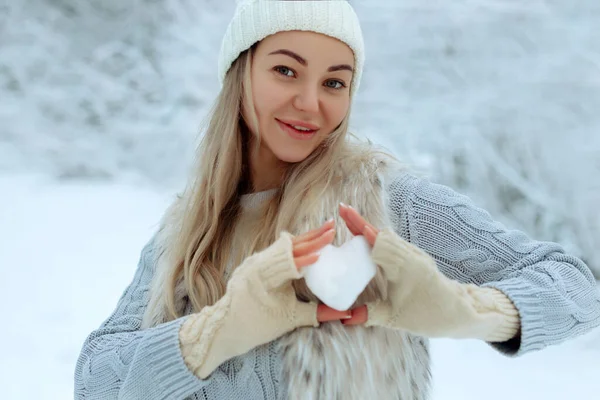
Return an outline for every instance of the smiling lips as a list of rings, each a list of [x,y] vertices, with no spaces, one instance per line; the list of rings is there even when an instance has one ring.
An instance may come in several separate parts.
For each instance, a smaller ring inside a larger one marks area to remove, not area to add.
[[[315,125],[308,123],[300,121],[292,120],[282,120],[276,119],[281,128],[293,137],[299,139],[308,139],[314,136],[319,129],[319,127]]]

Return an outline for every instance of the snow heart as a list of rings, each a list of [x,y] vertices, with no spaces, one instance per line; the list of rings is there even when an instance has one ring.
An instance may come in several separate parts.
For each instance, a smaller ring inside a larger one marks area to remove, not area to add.
[[[307,286],[321,301],[330,307],[339,311],[344,311],[349,309],[376,273],[376,264],[372,261],[370,245],[363,236],[357,236],[339,247],[328,245],[323,248],[317,262],[302,269]]]

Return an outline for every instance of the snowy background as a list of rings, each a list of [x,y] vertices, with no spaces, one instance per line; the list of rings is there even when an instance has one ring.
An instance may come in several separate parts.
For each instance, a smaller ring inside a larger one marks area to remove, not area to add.
[[[4,279],[0,280],[1,310],[6,323],[0,334],[0,380],[3,399],[71,399],[74,363],[86,335],[106,318],[132,277],[139,253],[172,195],[185,178],[196,139],[196,130],[217,92],[216,59],[221,36],[233,9],[233,0],[0,0],[0,264]],[[435,179],[469,195],[499,219],[540,239],[558,241],[586,260],[600,277],[600,143],[600,0],[357,0],[352,2],[362,20],[367,48],[367,67],[355,107],[352,129],[389,149]],[[516,360],[501,357],[479,342],[434,341],[435,400],[504,399],[591,399],[600,396],[600,334],[598,330],[578,339]]]

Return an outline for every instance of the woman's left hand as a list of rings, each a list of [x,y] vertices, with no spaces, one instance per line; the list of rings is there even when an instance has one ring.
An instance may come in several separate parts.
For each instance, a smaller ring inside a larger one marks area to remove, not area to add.
[[[439,271],[435,260],[424,251],[404,240],[391,230],[381,231],[369,223],[353,208],[341,205],[340,213],[353,235],[363,235],[373,247],[372,259],[382,268],[388,284],[388,297],[351,310],[352,318],[342,321],[346,325],[355,325],[378,326],[394,329],[401,329],[418,335],[430,337],[475,338],[491,341],[506,340],[512,336],[503,331],[517,329],[518,320],[517,311],[506,296],[495,289],[483,288],[470,284],[463,284],[448,278]]]
[[[379,229],[369,223],[353,208],[345,204],[341,203],[339,207],[339,212],[341,217],[345,222],[349,230],[354,236],[363,235],[369,244],[373,247],[379,232]],[[351,318],[341,321],[345,325],[358,325],[366,323],[368,319],[367,305],[364,305],[351,310]]]
[[[345,222],[350,231],[354,236],[363,235],[370,245],[373,247],[379,232],[379,229],[369,223],[353,208],[343,203],[340,203],[339,210],[340,216]]]

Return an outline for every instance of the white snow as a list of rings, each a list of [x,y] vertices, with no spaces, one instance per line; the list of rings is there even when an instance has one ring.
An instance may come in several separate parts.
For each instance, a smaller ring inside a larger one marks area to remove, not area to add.
[[[27,175],[0,175],[0,263],[2,274],[0,288],[3,328],[0,332],[0,376],[2,380],[1,398],[15,400],[38,398],[43,399],[72,399],[74,365],[82,343],[89,332],[97,327],[112,311],[121,293],[132,278],[142,246],[149,238],[170,198],[169,194],[126,184],[67,182],[56,184],[44,177]],[[517,359],[510,359],[499,355],[484,344],[468,341],[437,340],[433,342],[435,393],[434,400],[504,400],[509,398],[527,400],[535,399],[554,400],[599,398],[600,387],[600,331],[596,330],[575,340]]]
[[[302,274],[309,289],[325,304],[334,309],[341,311],[349,309],[375,275],[377,266],[373,261],[371,255],[371,247],[363,235],[356,236],[339,247],[328,245],[321,250],[317,262],[302,269]]]

